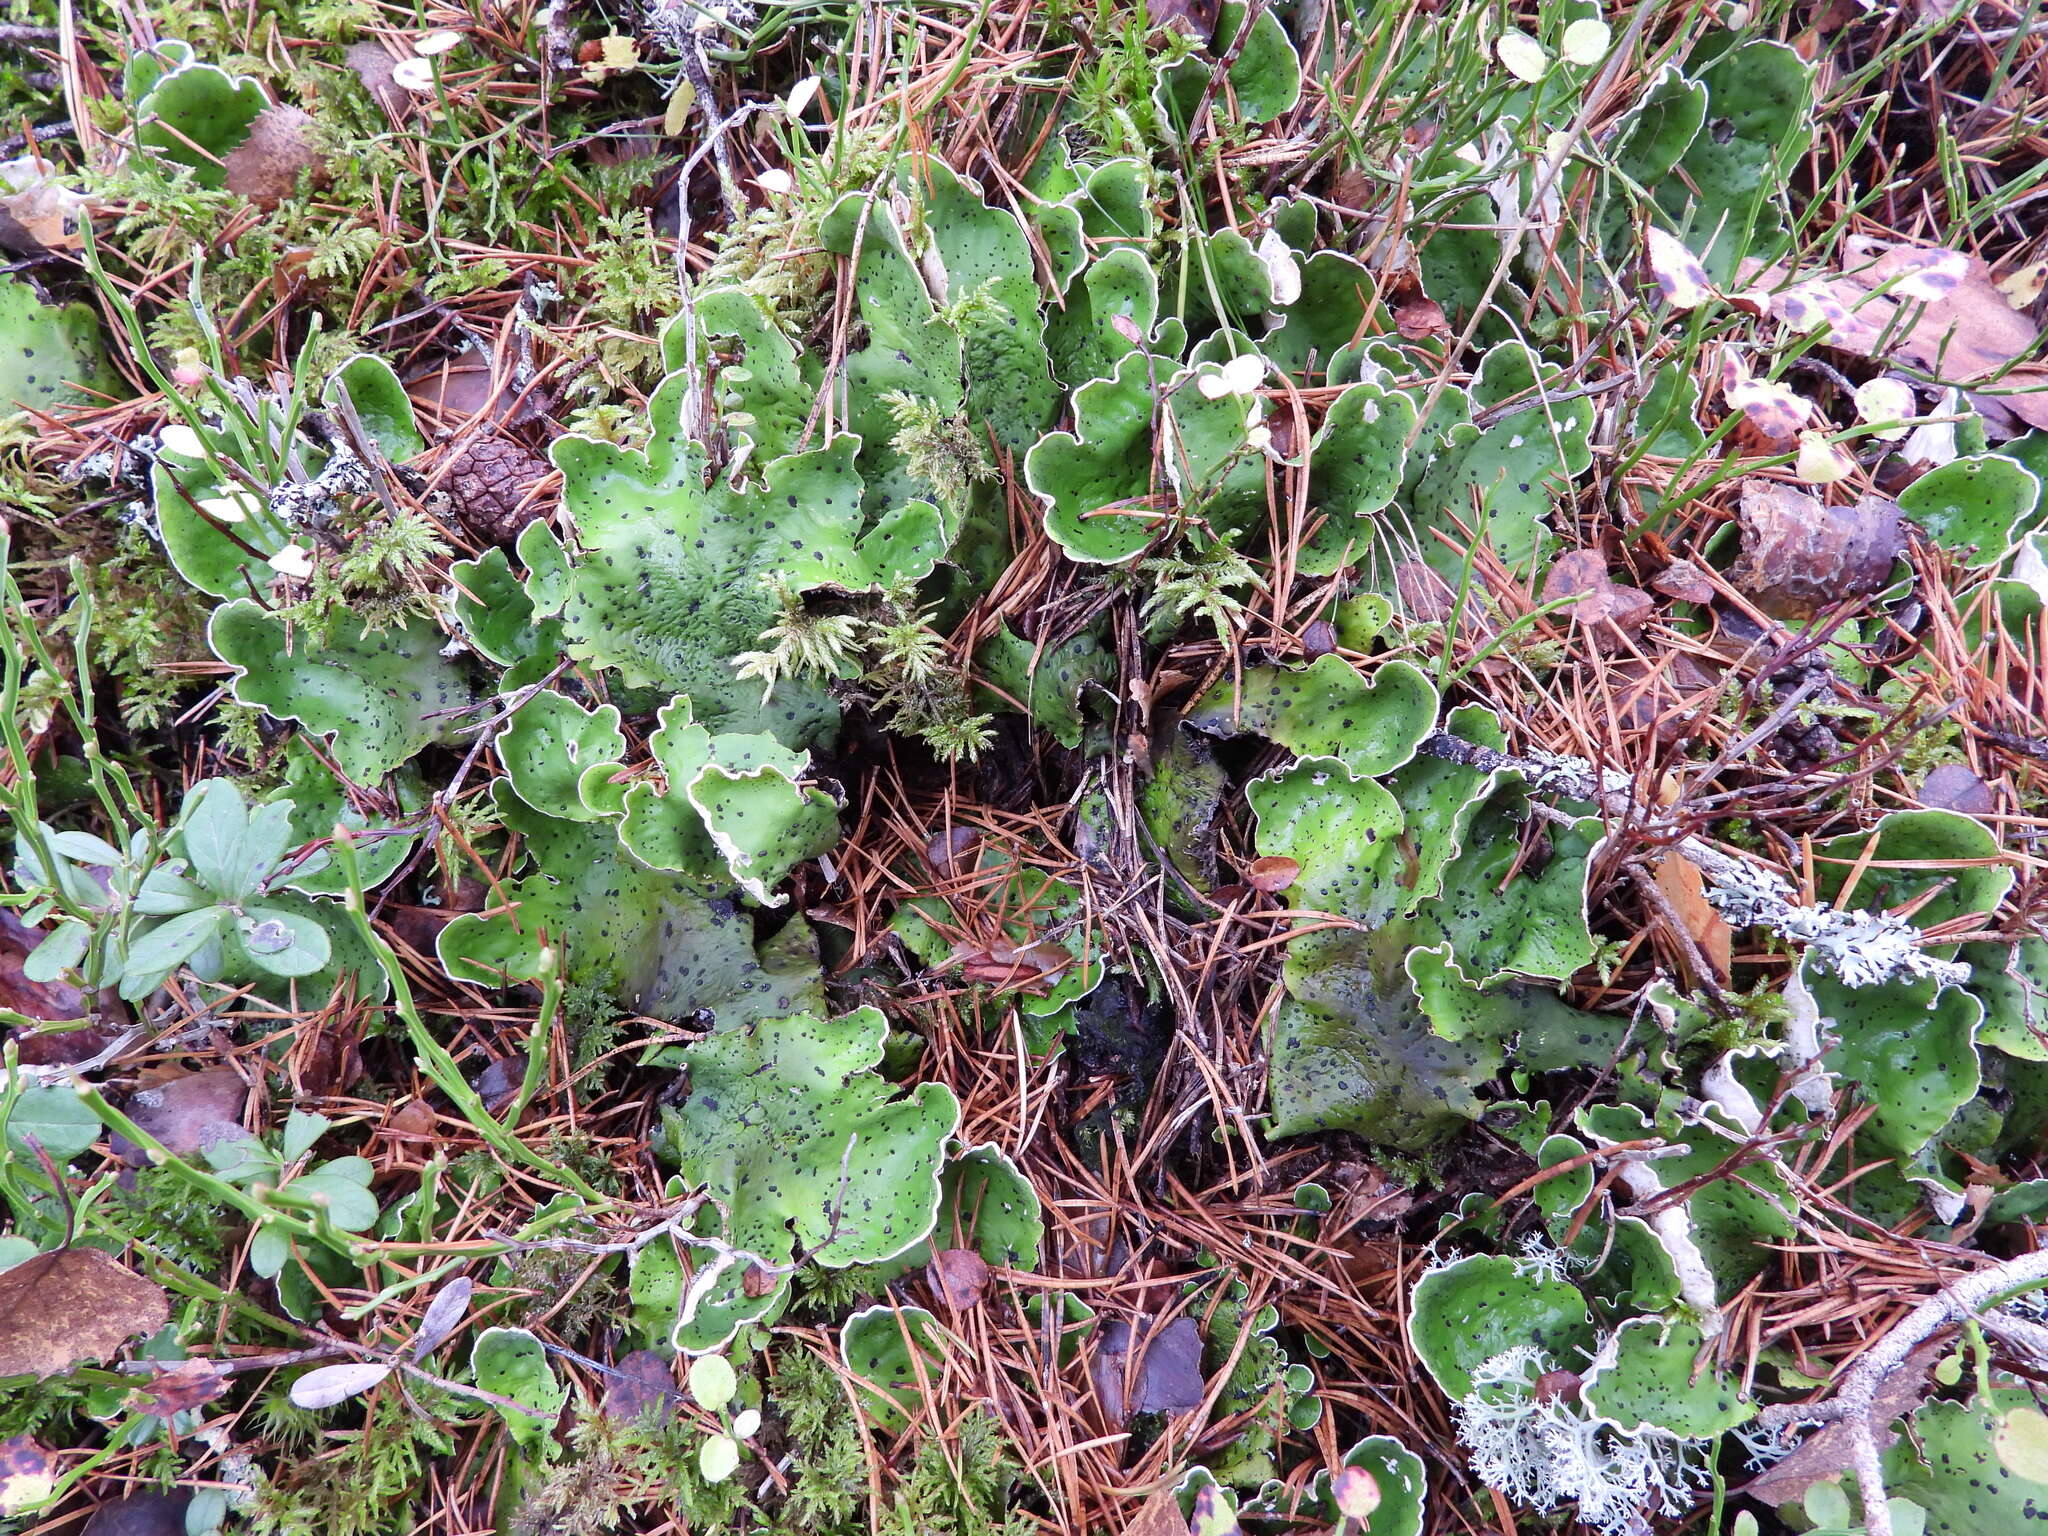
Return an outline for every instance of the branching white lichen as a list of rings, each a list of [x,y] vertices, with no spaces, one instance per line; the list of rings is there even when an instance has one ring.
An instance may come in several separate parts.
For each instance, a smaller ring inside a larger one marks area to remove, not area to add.
[[[1537,1347],[1523,1344],[1497,1355],[1472,1372],[1474,1389],[1456,1404],[1460,1439],[1467,1448],[1473,1472],[1490,1487],[1535,1510],[1547,1511],[1567,1502],[1576,1503],[1580,1520],[1604,1536],[1643,1536],[1652,1514],[1675,1516],[1689,1509],[1707,1475],[1692,1443],[1649,1425],[1630,1431],[1592,1417],[1574,1393],[1542,1391],[1537,1384],[1552,1365]]]
[[[1526,1234],[1521,1240],[1521,1268],[1538,1272],[1547,1278],[1569,1283],[1575,1274],[1583,1274],[1597,1267],[1600,1258],[1594,1254],[1585,1254],[1557,1247],[1541,1229]]]
[[[1961,984],[1971,973],[1963,962],[1940,959],[1923,949],[1921,932],[1908,920],[1891,914],[1837,910],[1825,903],[1802,904],[1790,884],[1772,869],[1739,858],[1693,835],[1675,839],[1670,852],[1695,864],[1706,878],[1706,896],[1734,927],[1765,926],[1809,950],[1851,987],[1871,986],[1895,979],[1934,979],[1945,984]],[[1422,741],[1420,751],[1485,771],[1512,770],[1524,776],[1533,792],[1555,794],[1592,803],[1610,818],[1634,817],[1646,833],[1676,830],[1654,814],[1645,815],[1628,775],[1596,768],[1585,760],[1541,751],[1517,758],[1439,731]]]

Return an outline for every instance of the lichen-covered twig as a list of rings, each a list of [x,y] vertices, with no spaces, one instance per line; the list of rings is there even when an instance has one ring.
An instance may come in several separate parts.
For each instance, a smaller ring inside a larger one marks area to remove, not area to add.
[[[2004,1261],[1954,1281],[1917,1306],[1845,1369],[1831,1398],[1814,1404],[1781,1404],[1765,1409],[1758,1419],[1759,1428],[1777,1432],[1798,1425],[1838,1424],[1847,1436],[1865,1518],[1866,1536],[1894,1536],[1883,1480],[1880,1437],[1888,1425],[1878,1422],[1877,1402],[1884,1383],[1920,1345],[1950,1325],[1972,1319],[2032,1356],[2048,1347],[2048,1331],[2023,1318],[1986,1310],[2009,1292],[2048,1281],[2048,1250]]]
[[[1802,903],[1791,885],[1775,871],[1729,853],[1694,835],[1683,835],[1672,842],[1671,851],[1693,863],[1705,877],[1707,898],[1736,927],[1765,926],[1807,949],[1851,987],[1864,987],[1896,979],[1932,979],[1952,985],[1968,979],[1969,967],[1927,953],[1919,930],[1906,919],[1883,913],[1838,910],[1825,903]],[[1642,811],[1629,777],[1571,757],[1537,751],[1520,758],[1439,731],[1422,740],[1420,752],[1488,772],[1511,770],[1523,775],[1534,792],[1557,794],[1594,804],[1603,815],[1618,819]],[[1648,831],[1660,830],[1655,816],[1641,821]]]

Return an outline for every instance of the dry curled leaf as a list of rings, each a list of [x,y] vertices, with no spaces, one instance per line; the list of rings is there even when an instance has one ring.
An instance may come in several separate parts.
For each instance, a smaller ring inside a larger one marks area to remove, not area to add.
[[[0,1377],[31,1375],[39,1379],[62,1373],[81,1362],[109,1358],[131,1337],[154,1332],[170,1317],[166,1293],[97,1248],[73,1247],[41,1253],[0,1273]]]
[[[955,953],[953,959],[959,966],[964,981],[989,985],[999,990],[1011,989],[1034,990],[1050,984],[1052,979],[1075,963],[1073,954],[1056,943],[1041,941],[1021,945],[1000,940],[986,946],[969,946]]]
[[[1547,572],[1542,593],[1545,602],[1572,599],[1562,611],[1578,624],[1593,630],[1596,643],[1611,642],[1623,634],[1639,630],[1650,616],[1654,601],[1638,588],[1614,582],[1607,569],[1605,557],[1596,549],[1577,549],[1560,556]]]
[[[1254,860],[1246,869],[1246,883],[1253,889],[1266,894],[1275,894],[1293,885],[1300,876],[1300,864],[1296,860],[1282,856],[1264,856]]]
[[[1651,580],[1651,586],[1665,595],[1689,602],[1704,604],[1712,602],[1715,596],[1715,589],[1698,566],[1689,560],[1675,560]]]
[[[1812,403],[1785,386],[1773,382],[1746,379],[1727,387],[1724,392],[1728,405],[1743,415],[1741,436],[1746,447],[1758,448],[1773,454],[1792,451],[1815,414]]]
[[[985,1295],[990,1279],[990,1267],[979,1253],[970,1249],[943,1249],[935,1252],[925,1274],[935,1296],[953,1311],[965,1311],[977,1306]]]
[[[1398,332],[1406,340],[1422,340],[1434,337],[1448,337],[1453,333],[1441,305],[1428,297],[1420,294],[1398,305],[1393,312]]]
[[[194,1409],[225,1394],[229,1379],[209,1360],[195,1358],[182,1361],[170,1367],[157,1367],[147,1382],[138,1389],[134,1404],[141,1412],[167,1420],[179,1413]]]
[[[1737,560],[1727,573],[1730,581],[1765,612],[1781,619],[1804,619],[1841,600],[1875,594],[1889,581],[1893,565],[1906,546],[1898,505],[1871,494],[1850,507],[1828,506],[1793,487],[1758,479],[1743,481],[1739,507],[1742,541]]]
[[[31,256],[78,249],[84,244],[80,225],[98,209],[97,201],[57,178],[50,163],[31,155],[0,163],[0,248],[18,255]]]

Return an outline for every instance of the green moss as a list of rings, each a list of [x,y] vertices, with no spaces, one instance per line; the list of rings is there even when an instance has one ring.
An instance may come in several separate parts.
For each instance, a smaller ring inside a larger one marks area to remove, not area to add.
[[[94,540],[81,563],[80,586],[91,597],[94,617],[90,649],[91,664],[111,682],[111,693],[124,725],[133,730],[153,730],[166,723],[189,680],[176,669],[180,664],[210,659],[204,633],[210,606],[172,570],[159,549],[139,525],[113,526],[110,549]],[[58,620],[58,628],[70,629],[80,611],[75,605]]]
[[[791,1449],[790,1492],[770,1528],[780,1536],[864,1536],[868,1531],[869,1472],[862,1440],[839,1377],[822,1359],[795,1347],[782,1353],[769,1384],[769,1401]],[[988,1536],[1036,1529],[1036,1524],[1009,1506],[1021,1472],[1014,1448],[995,1418],[977,1407],[950,1423],[947,1439],[920,1435],[893,1482],[886,1483],[878,1529],[894,1536]]]
[[[415,1512],[428,1458],[453,1454],[457,1444],[447,1425],[458,1418],[457,1399],[414,1381],[409,1385],[412,1401],[392,1390],[377,1394],[359,1428],[329,1430],[326,1437],[332,1448],[308,1459],[279,1459],[257,1491],[248,1517],[251,1536],[398,1536],[415,1528]],[[333,1412],[337,1415],[363,1411],[351,1404]]]
[[[696,1420],[683,1414],[665,1419],[649,1414],[627,1422],[597,1412],[583,1411],[568,1434],[570,1454],[548,1472],[540,1487],[526,1499],[505,1527],[512,1536],[587,1536],[618,1530],[634,1510],[678,1519],[684,1529],[710,1531],[741,1530],[741,1516],[754,1507],[746,1492],[759,1478],[749,1477],[744,1463],[740,1475],[712,1485],[698,1472],[697,1455],[705,1433]]]

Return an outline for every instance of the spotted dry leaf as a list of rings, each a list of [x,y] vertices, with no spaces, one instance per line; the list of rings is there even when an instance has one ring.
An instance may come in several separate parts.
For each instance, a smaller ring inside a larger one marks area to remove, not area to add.
[[[1695,308],[1714,297],[1715,290],[1703,266],[1688,248],[1674,236],[1654,226],[1645,229],[1646,267],[1664,299],[1673,309],[1683,311]]]
[[[1979,258],[1943,248],[1890,245],[1866,236],[1852,236],[1843,243],[1840,272],[1790,272],[1778,266],[1749,274],[1771,315],[1797,331],[1827,330],[1826,346],[1866,357],[1898,356],[1943,379],[1969,383],[2008,368],[2034,345],[2039,331]],[[2032,381],[2007,376],[1995,390],[1972,395],[1972,404],[1992,417],[2007,414],[2030,426],[2048,429],[2048,393],[2022,386]]]

